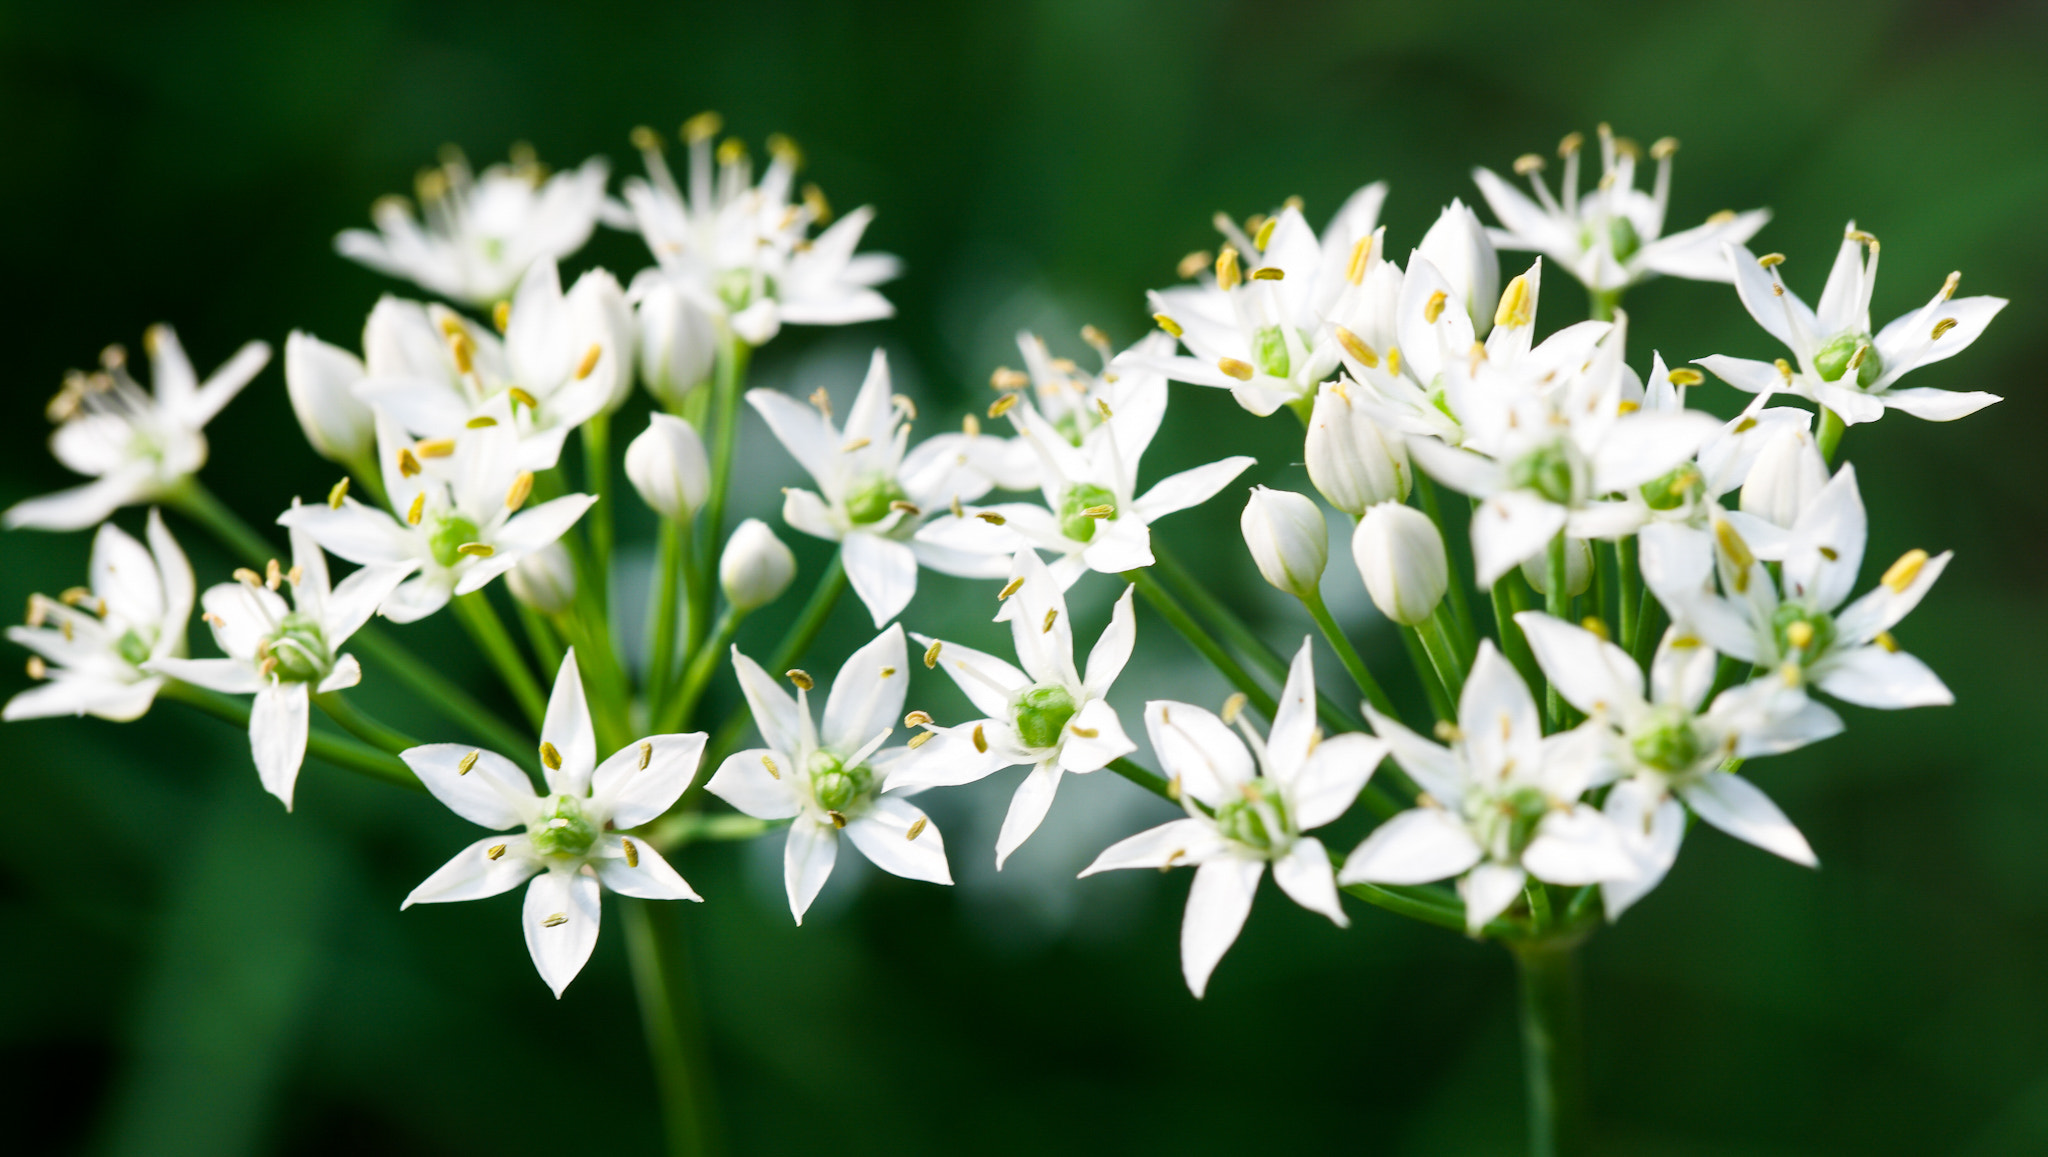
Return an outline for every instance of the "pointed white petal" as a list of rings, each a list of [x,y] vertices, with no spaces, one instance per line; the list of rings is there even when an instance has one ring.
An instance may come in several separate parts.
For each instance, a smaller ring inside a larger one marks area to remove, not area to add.
[[[263,787],[291,809],[296,779],[303,761],[309,727],[310,700],[306,684],[294,682],[277,682],[258,691],[251,709],[250,736],[252,753]]]
[[[1522,868],[1487,863],[1476,866],[1458,881],[1458,891],[1465,904],[1468,933],[1476,936],[1487,923],[1502,913],[1520,894],[1526,881],[1526,875]]]
[[[402,752],[400,756],[433,795],[461,817],[488,828],[506,830],[538,813],[538,800],[525,773],[504,756],[465,745],[442,743],[415,747]],[[473,754],[475,758],[465,773],[461,764]]]
[[[920,809],[903,799],[885,796],[875,799],[865,813],[849,821],[844,833],[859,851],[877,867],[903,878],[950,885],[952,881],[940,832]]]
[[[1326,916],[1340,927],[1349,927],[1349,921],[1341,906],[1328,853],[1320,841],[1312,837],[1304,837],[1297,840],[1286,855],[1273,861],[1274,880],[1285,893],[1303,907]]]
[[[1400,813],[1378,827],[1349,855],[1338,878],[1345,883],[1423,884],[1464,873],[1480,861],[1483,852],[1461,822],[1440,808],[1419,807]]]
[[[538,875],[528,887],[521,916],[527,945],[539,974],[558,998],[587,962],[598,937],[600,921],[600,889],[598,880],[577,870],[557,868]]]
[[[1201,999],[1214,968],[1236,939],[1248,915],[1265,862],[1225,854],[1206,861],[1198,867],[1185,910],[1181,938],[1182,968],[1191,993]]]
[[[767,749],[757,748],[737,752],[727,757],[705,786],[706,791],[721,798],[743,813],[761,819],[776,820],[798,816],[802,809],[798,788],[790,776],[805,774],[803,769],[791,767],[788,760]]]
[[[707,738],[706,733],[651,735],[627,746],[600,764],[591,779],[591,793],[596,806],[616,828],[624,830],[644,825],[667,811],[694,780]]]
[[[1000,831],[996,849],[996,866],[1001,870],[1008,858],[1041,824],[1051,805],[1063,773],[1057,763],[1049,761],[1035,766],[1020,784],[1014,795]]]
[[[402,910],[418,903],[451,902],[484,898],[501,894],[521,884],[543,869],[525,835],[506,836],[493,834],[480,839],[457,854],[413,890],[402,903]]]
[[[594,730],[573,647],[563,658],[547,707],[541,729],[541,742],[554,748],[559,757],[559,767],[544,767],[546,779],[552,791],[581,797],[588,796],[596,760]]]
[[[1739,839],[1806,867],[1818,867],[1818,861],[1804,837],[1778,807],[1759,789],[1742,777],[1729,773],[1712,773],[1689,787],[1680,789],[1680,795],[1702,820]]]
[[[702,898],[648,842],[613,833],[604,836],[596,866],[602,885],[617,894],[655,900],[688,900],[701,902]],[[625,844],[632,840],[632,855],[627,854]]]
[[[1138,868],[1160,868],[1197,865],[1221,852],[1225,845],[1211,823],[1201,819],[1187,818],[1168,822],[1122,840],[1105,850],[1078,875],[1084,877],[1108,870]]]
[[[785,850],[784,876],[786,889],[796,923],[801,924],[803,916],[829,876],[836,860],[839,840],[837,830],[828,823],[822,823],[800,814],[790,828]]]

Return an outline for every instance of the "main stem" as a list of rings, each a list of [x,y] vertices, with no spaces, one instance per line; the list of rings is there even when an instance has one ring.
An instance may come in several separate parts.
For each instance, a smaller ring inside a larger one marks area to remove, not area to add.
[[[1509,944],[1517,963],[1520,1019],[1527,1093],[1530,1154],[1534,1157],[1571,1157],[1585,1150],[1585,1087],[1583,1067],[1584,1047],[1582,1013],[1573,944],[1553,939],[1539,939]]]
[[[667,698],[674,673],[675,651],[678,640],[684,541],[693,528],[664,518],[659,526],[657,561],[652,580],[656,603],[649,620],[649,662],[645,679],[646,699],[650,716],[658,715]]]
[[[1136,586],[1140,595],[1213,666],[1240,692],[1244,694],[1258,712],[1269,720],[1273,717],[1275,705],[1273,697],[1234,659],[1191,618],[1185,610],[1145,568],[1124,572],[1124,579]]]
[[[715,356],[712,407],[712,453],[710,486],[705,503],[698,516],[702,537],[693,555],[696,572],[690,591],[690,634],[692,647],[706,635],[710,627],[716,584],[709,578],[715,573],[724,531],[724,516],[730,484],[737,430],[738,406],[752,347],[728,330],[720,334]]]
[[[1568,545],[1564,533],[1560,532],[1551,542],[1548,549],[1546,575],[1546,610],[1550,616],[1561,621],[1570,622],[1570,596],[1568,584]],[[1563,701],[1555,684],[1551,682],[1546,691],[1546,713],[1551,733],[1560,730],[1563,718]]]
[[[619,905],[626,934],[629,962],[662,1106],[668,1153],[675,1157],[695,1157],[715,1151],[712,1104],[704,1080],[707,1068],[701,1055],[700,1028],[676,904],[619,897]]]
[[[538,730],[545,714],[546,698],[528,665],[483,591],[475,591],[452,599],[452,607],[480,649],[484,651],[519,703],[531,726]]]

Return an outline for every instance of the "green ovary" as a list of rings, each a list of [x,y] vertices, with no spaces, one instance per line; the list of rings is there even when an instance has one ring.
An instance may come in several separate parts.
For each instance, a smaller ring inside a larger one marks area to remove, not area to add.
[[[1078,708],[1071,694],[1060,686],[1038,686],[1025,691],[1018,699],[1014,712],[1014,721],[1020,740],[1025,747],[1035,749],[1051,748],[1057,745],[1066,726]]]
[[[1277,787],[1262,776],[1246,782],[1238,796],[1215,808],[1215,821],[1219,832],[1226,838],[1248,847],[1270,852],[1290,834],[1286,807]]]
[[[294,611],[283,619],[277,632],[268,637],[259,652],[276,662],[271,672],[277,679],[293,682],[309,682],[324,676],[331,667],[331,656],[319,625],[308,616]]]
[[[1643,764],[1667,773],[1685,772],[1695,765],[1707,750],[1691,723],[1689,715],[1681,710],[1662,709],[1646,720],[1629,734],[1629,740],[1636,759]]]
[[[1828,651],[1836,636],[1836,628],[1831,615],[1824,611],[1810,609],[1798,603],[1788,602],[1779,605],[1772,617],[1772,633],[1780,656],[1797,662],[1802,666],[1809,666]]]
[[[1114,520],[1118,517],[1115,495],[1110,491],[1094,484],[1082,483],[1069,488],[1061,501],[1060,516],[1062,533],[1071,540],[1084,543],[1092,540],[1098,517]],[[1110,508],[1107,514],[1098,516],[1084,513],[1105,506]]]
[[[867,481],[849,491],[846,500],[846,510],[849,520],[859,526],[878,522],[887,517],[891,511],[893,502],[907,501],[907,494],[893,477],[878,477]]]
[[[581,803],[574,795],[557,795],[552,811],[536,823],[529,825],[529,837],[536,850],[543,856],[573,857],[585,855],[596,842],[597,831],[585,815]]]
[[[1568,444],[1558,441],[1533,451],[1514,461],[1508,468],[1508,485],[1513,488],[1531,491],[1552,502],[1562,505],[1571,506],[1576,489],[1574,451]]]
[[[116,642],[115,648],[120,657],[129,664],[139,666],[151,657],[151,645],[132,629],[125,632]]]
[[[1840,380],[1848,373],[1851,361],[1855,361],[1855,384],[1864,389],[1871,387],[1882,374],[1882,360],[1868,335],[1855,333],[1845,333],[1833,339],[1814,354],[1814,369],[1824,381],[1833,382]],[[1864,352],[1860,361],[1856,361],[1856,351],[1861,347]]]
[[[434,560],[443,568],[452,568],[465,557],[459,549],[462,545],[478,541],[478,529],[475,523],[459,515],[448,515],[440,520],[430,535],[429,543]]]
[[[1286,378],[1291,370],[1291,362],[1283,330],[1278,326],[1264,326],[1254,332],[1253,349],[1254,359],[1260,371],[1271,376]]]
[[[812,752],[805,769],[810,778],[813,798],[819,807],[829,812],[844,813],[862,800],[873,787],[873,773],[865,764],[849,768],[836,756],[824,750]]]

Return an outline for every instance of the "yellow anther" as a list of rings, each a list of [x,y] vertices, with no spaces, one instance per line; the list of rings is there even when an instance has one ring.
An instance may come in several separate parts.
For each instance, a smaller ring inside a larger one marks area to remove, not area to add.
[[[1240,269],[1238,252],[1234,247],[1226,245],[1220,250],[1215,263],[1216,276],[1219,287],[1226,291],[1232,290],[1242,283],[1243,277]]]
[[[455,449],[455,441],[451,438],[438,438],[418,442],[414,448],[419,458],[441,458],[451,456]]]
[[[1025,584],[1025,579],[1022,575],[1013,578],[1003,587],[998,596],[999,601],[1006,600],[1018,591]]]
[[[904,513],[913,517],[921,515],[923,511],[917,505],[906,500],[892,500],[889,506],[891,511]]]
[[[507,849],[507,845],[503,844],[496,844],[488,848],[486,852],[487,859],[495,861],[502,857],[505,853]]]
[[[802,152],[798,145],[786,134],[772,133],[766,138],[765,147],[771,156],[786,163],[793,168],[800,168],[802,164]]]
[[[526,406],[530,411],[538,411],[540,404],[534,396],[520,386],[508,387],[507,394],[512,403]]]
[[[836,828],[844,828],[848,822],[844,814],[836,810],[831,810],[826,813]]]
[[[1047,611],[1042,624],[1041,633],[1049,633],[1055,624],[1059,613],[1058,608],[1052,608]]]
[[[1617,404],[1617,413],[1621,415],[1631,414],[1640,410],[1640,403],[1629,399],[1622,399]]]
[[[561,755],[552,743],[544,741],[539,744],[538,753],[545,767],[549,770],[559,770],[562,765]]]
[[[464,426],[469,429],[482,429],[494,427],[499,423],[494,417],[487,415],[480,415],[469,419]]]
[[[1009,393],[998,399],[988,408],[987,415],[989,419],[993,420],[1002,416],[1016,405],[1021,395],[1014,393]]]
[[[1354,244],[1347,265],[1346,276],[1349,283],[1353,285],[1361,284],[1369,266],[1373,240],[1373,234],[1368,234]]]
[[[1251,278],[1255,280],[1283,280],[1285,275],[1284,270],[1278,267],[1270,266],[1262,266],[1252,271]]]
[[[1733,432],[1739,434],[1744,433],[1754,428],[1760,424],[1755,417],[1745,417],[1735,426]]]
[[[1800,619],[1788,625],[1785,632],[1787,641],[1793,648],[1804,651],[1812,642],[1815,634],[1814,629],[1810,623]]]
[[[1679,367],[1669,371],[1667,378],[1675,386],[1686,387],[1697,386],[1703,383],[1704,375],[1698,370],[1688,367]]]
[[[906,831],[905,840],[914,842],[928,826],[928,817],[920,816]]]
[[[478,542],[461,543],[457,548],[458,553],[475,558],[489,558],[495,554],[495,549],[492,545]]]
[[[1237,721],[1248,702],[1248,698],[1244,693],[1240,692],[1231,695],[1223,704],[1220,714],[1224,723],[1233,724]]]
[[[283,580],[283,571],[277,559],[273,558],[266,562],[264,585],[273,592],[279,588]]]
[[[622,846],[626,862],[629,867],[638,867],[639,857],[637,846],[631,838],[622,838]]]
[[[1103,420],[1107,421],[1113,418],[1114,414],[1106,400],[1099,398],[1097,400],[1097,410]]]
[[[680,136],[688,144],[697,144],[716,136],[723,128],[722,116],[714,111],[707,111],[694,115],[681,125]]]
[[[1717,520],[1715,524],[1715,535],[1719,546],[1740,575],[1745,575],[1755,562],[1755,557],[1744,540],[1729,521]],[[1739,584],[1746,580],[1738,578]]]
[[[237,581],[242,582],[253,587],[262,585],[263,580],[261,575],[249,568],[241,567],[234,570],[231,575]]]
[[[1788,688],[1800,686],[1803,681],[1803,675],[1798,663],[1789,661],[1779,667],[1779,675],[1782,684]]]
[[[963,415],[962,424],[963,433],[970,438],[978,437],[981,433],[980,420],[976,415],[970,413]]]
[[[1857,369],[1868,354],[1871,348],[1868,343],[1859,343],[1853,352],[1847,366],[1848,370],[1853,371]]]
[[[594,343],[588,347],[575,369],[574,376],[576,380],[583,380],[588,378],[594,371],[602,356],[603,350],[601,345]]]
[[[1897,593],[1903,594],[1915,581],[1929,557],[1927,551],[1916,548],[1905,553],[1885,572],[1881,579],[1882,584]]]
[[[448,342],[451,355],[460,374],[467,375],[473,371],[475,346],[467,333],[459,330],[448,334]]]
[[[744,141],[737,138],[727,138],[719,144],[715,154],[719,164],[723,166],[736,166],[747,160],[747,148]]]
[[[1089,518],[1098,519],[1114,517],[1115,511],[1115,505],[1106,503],[1084,508],[1080,513]]]
[[[1723,225],[1731,223],[1738,219],[1738,215],[1734,210],[1724,209],[1709,215],[1706,219],[1706,223],[1712,225]]]
[[[820,186],[814,183],[806,183],[802,191],[802,200],[805,207],[811,214],[814,223],[822,226],[832,221],[834,216],[831,206]]]
[[[1261,231],[1269,220],[1266,215],[1255,213],[1246,218],[1243,224],[1243,230],[1246,234],[1255,235]],[[1218,214],[1218,220],[1228,220],[1224,215]],[[1255,246],[1262,249],[1264,246]]]
[[[871,444],[871,439],[864,437],[849,440],[841,448],[841,453],[851,453],[864,448]]]
[[[1173,318],[1164,313],[1154,313],[1153,319],[1160,329],[1177,338],[1183,336],[1184,330]]]
[[[1878,240],[1874,235],[1862,230],[1850,229],[1845,231],[1845,240],[1851,241],[1864,245],[1874,247],[1878,246]]]
[[[1107,350],[1111,344],[1108,335],[1101,329],[1091,324],[1084,324],[1080,332],[1081,339],[1090,346],[1099,350]]]
[[[932,731],[923,731],[913,736],[907,741],[906,746],[911,749],[915,749],[930,741],[937,733]]]
[[[1518,176],[1524,176],[1543,171],[1548,163],[1540,154],[1529,153],[1518,157],[1513,164],[1513,172]]]
[[[1582,147],[1584,140],[1583,134],[1575,131],[1566,135],[1560,142],[1558,146],[1558,153],[1561,158],[1573,155]]]
[[[1763,268],[1770,269],[1782,264],[1786,259],[1784,254],[1775,252],[1763,255],[1757,258],[1758,265]]]
[[[1399,375],[1401,366],[1401,355],[1398,347],[1390,347],[1386,355],[1386,369],[1389,374]]]
[[[964,511],[957,494],[950,498],[949,503],[949,510],[952,516],[956,519],[964,518]]]
[[[1001,366],[992,372],[989,383],[991,388],[998,391],[1009,391],[1021,389],[1030,384],[1030,378],[1025,373],[1006,366]]]
[[[1679,144],[1678,139],[1668,136],[1659,139],[1650,146],[1649,153],[1652,159],[1661,161],[1669,158],[1677,151]]]
[[[903,394],[894,394],[891,401],[908,419],[915,420],[918,415],[917,407],[913,399]]]
[[[978,753],[986,753],[988,745],[983,724],[976,724],[971,735],[972,741]]]
[[[774,760],[769,754],[764,752],[760,758],[764,768],[770,775],[772,779],[779,780],[780,776],[779,768]]]
[[[1880,631],[1873,637],[1873,641],[1888,652],[1896,653],[1899,649],[1896,639],[1887,631]]]
[[[472,770],[480,757],[480,750],[472,750],[462,757],[458,764],[458,776],[465,776]]]
[[[1182,280],[1192,280],[1211,264],[1212,256],[1207,250],[1199,250],[1188,253],[1176,264],[1176,273]]]
[[[531,495],[534,484],[534,474],[529,471],[518,474],[508,490],[505,500],[505,504],[508,510],[516,511],[520,509]]]
[[[808,691],[814,688],[815,682],[807,672],[801,669],[790,669],[785,672],[785,676],[800,690]]]
[[[1611,637],[1607,626],[1603,620],[1597,616],[1588,616],[1581,621],[1582,628],[1604,641],[1610,641]]]
[[[1953,295],[1959,283],[1960,271],[1952,271],[1945,280],[1939,298],[1944,301],[1949,300]]]
[[[348,493],[351,479],[347,476],[343,476],[330,490],[327,497],[328,506],[333,509],[340,509]]]
[[[278,663],[277,658],[273,655],[264,657],[258,668],[260,677],[271,678],[275,673]]]
[[[1940,319],[1933,327],[1931,333],[1931,340],[1938,340],[1958,324],[1958,319],[1951,317]]]
[[[1626,156],[1635,161],[1640,161],[1643,154],[1640,145],[1630,137],[1615,137],[1614,142],[1617,154]]]
[[[1166,787],[1168,799],[1178,802],[1182,797],[1182,777],[1177,774],[1169,778]],[[1163,865],[1162,869],[1171,864],[1171,860],[1185,854],[1183,850],[1168,858],[1168,865]]]
[[[1100,734],[1098,729],[1079,727],[1070,724],[1068,730],[1074,735],[1080,738],[1087,739],[1097,738]]]
[[[903,723],[904,727],[921,727],[933,723],[933,718],[929,713],[922,710],[912,710],[904,716]]]
[[[1682,650],[1698,648],[1701,644],[1701,640],[1696,636],[1689,634],[1680,634],[1672,638],[1669,644],[1673,649]]]
[[[1378,355],[1356,334],[1341,326],[1333,326],[1334,334],[1346,353],[1366,367],[1371,369],[1379,364]]]
[[[30,655],[26,664],[26,672],[29,678],[39,681],[47,678],[48,671],[45,661],[39,656]]]
[[[652,128],[642,125],[630,129],[629,139],[633,147],[644,152],[660,151],[662,147],[661,138]]]
[[[1835,548],[1823,545],[1818,548],[1818,552],[1830,562],[1838,561],[1839,557],[1839,553]]]
[[[1218,369],[1226,375],[1241,381],[1248,381],[1255,375],[1254,367],[1248,363],[1234,358],[1225,357],[1218,360]]]
[[[416,495],[409,507],[406,516],[407,525],[416,526],[420,525],[423,516],[426,493],[422,491]]]
[[[494,326],[501,335],[508,330],[511,313],[511,305],[509,300],[501,300],[494,305],[492,312],[492,318]]]
[[[650,765],[653,752],[651,742],[641,742],[640,747],[640,758],[638,766],[639,770],[646,770]]]
[[[1434,324],[1442,313],[1447,301],[1447,293],[1441,289],[1431,293],[1425,304],[1424,313],[1425,321]]]
[[[923,662],[927,669],[934,668],[941,653],[942,642],[934,640],[923,654]]]
[[[1434,735],[1439,741],[1447,744],[1459,741],[1462,737],[1460,730],[1455,724],[1447,720],[1438,720],[1434,726]]]
[[[1517,276],[1511,280],[1502,296],[1496,312],[1494,324],[1501,327],[1515,328],[1533,324],[1534,302],[1526,274]]]
[[[1794,377],[1793,368],[1787,359],[1777,358],[1773,363],[1785,382],[1790,383]]]
[[[418,460],[410,448],[400,447],[397,456],[397,462],[402,478],[409,478],[420,473],[422,469]]]
[[[977,511],[976,517],[992,525],[1001,526],[1006,524],[1007,520],[1005,516],[995,511]]]
[[[568,917],[566,913],[557,912],[546,917],[542,922],[543,927],[552,928],[560,926],[568,922]]]
[[[1277,224],[1277,218],[1268,218],[1258,229],[1253,239],[1254,246],[1262,252],[1268,248],[1272,235]]]

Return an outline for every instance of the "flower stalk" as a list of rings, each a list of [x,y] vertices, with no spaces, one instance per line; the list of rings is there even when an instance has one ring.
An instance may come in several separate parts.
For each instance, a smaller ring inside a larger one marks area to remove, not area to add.
[[[1522,1037],[1531,1157],[1572,1157],[1586,1150],[1583,1022],[1574,944],[1566,939],[1538,938],[1508,944],[1517,964],[1519,1021]]]

